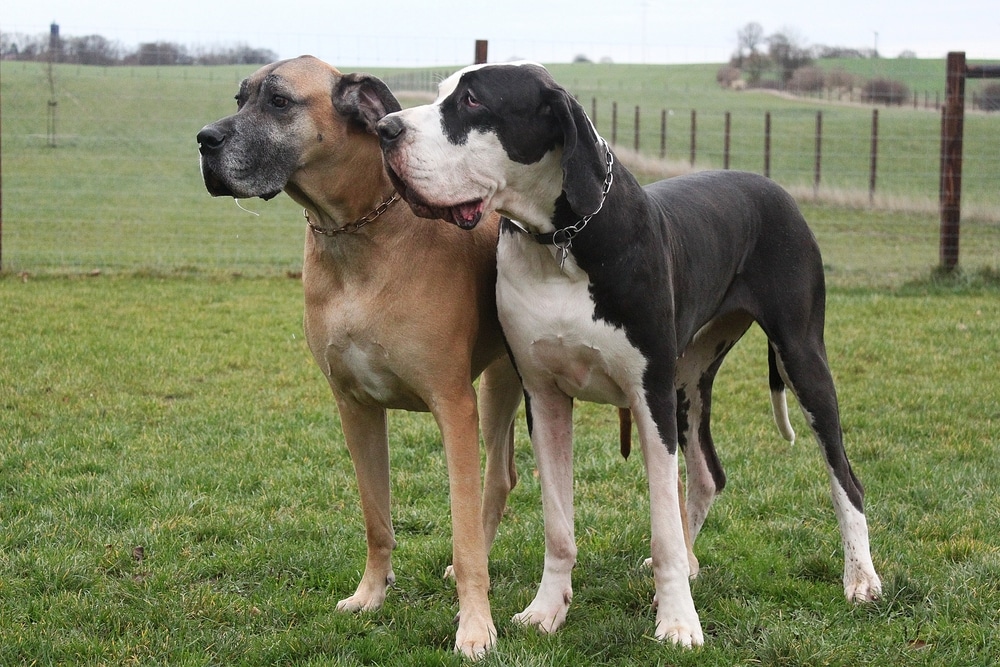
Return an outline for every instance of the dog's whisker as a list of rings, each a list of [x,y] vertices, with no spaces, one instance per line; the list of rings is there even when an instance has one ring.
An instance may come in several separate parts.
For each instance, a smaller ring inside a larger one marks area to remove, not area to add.
[[[250,210],[246,208],[242,205],[240,199],[234,198],[235,203],[238,208],[257,217],[260,217],[260,213]]]

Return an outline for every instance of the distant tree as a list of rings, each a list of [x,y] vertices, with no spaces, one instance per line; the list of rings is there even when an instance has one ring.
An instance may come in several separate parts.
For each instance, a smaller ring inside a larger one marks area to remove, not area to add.
[[[750,22],[737,32],[737,48],[732,60],[734,66],[742,68],[747,59],[759,55],[765,41],[764,28],[758,23],[754,22]]]
[[[870,103],[890,105],[902,105],[909,97],[909,89],[904,83],[886,78],[876,78],[868,81],[862,86],[861,94],[862,100]]]
[[[780,80],[787,84],[791,79],[796,69],[812,64],[813,60],[810,50],[795,33],[787,28],[768,37],[768,53],[774,65],[778,70]]]
[[[40,59],[47,49],[48,45],[48,35],[43,36],[33,36],[21,33],[0,32],[0,57],[5,60],[33,60]]]
[[[912,50],[908,49],[901,51],[897,57],[900,59],[913,59],[917,58],[917,54]]]
[[[755,53],[748,56],[744,59],[743,71],[747,74],[747,84],[751,87],[759,87],[765,73],[771,66],[771,60],[765,53]]]
[[[573,63],[589,63],[593,62],[584,54],[578,54],[573,58]]]
[[[99,35],[91,35],[83,37],[70,37],[65,40],[64,51],[64,61],[85,65],[96,65],[107,66],[117,64],[122,58],[122,48]]]
[[[734,83],[742,80],[742,72],[739,68],[729,65],[727,65],[722,67],[717,71],[716,80],[722,88],[729,88],[733,87]]]
[[[862,50],[847,47],[837,46],[818,45],[813,48],[813,55],[818,59],[844,59],[855,58],[860,59],[869,57],[869,53]]]
[[[825,81],[827,88],[834,90],[843,90],[848,91],[854,88],[855,82],[855,76],[842,68],[836,68],[826,72]]]
[[[152,42],[140,44],[138,51],[132,57],[126,58],[126,62],[134,56],[135,64],[143,66],[175,65],[190,64],[193,60],[187,55],[185,47],[169,42]]]
[[[797,93],[806,93],[822,91],[825,84],[825,76],[823,71],[817,67],[809,66],[805,66],[797,69],[793,72],[787,84],[788,89]]]

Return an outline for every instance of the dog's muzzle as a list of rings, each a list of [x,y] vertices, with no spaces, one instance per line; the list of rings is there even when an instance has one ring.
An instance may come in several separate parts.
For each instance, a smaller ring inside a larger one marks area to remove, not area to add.
[[[474,229],[481,219],[485,208],[485,202],[481,199],[472,200],[452,205],[435,205],[428,202],[408,184],[396,159],[401,141],[405,134],[405,125],[402,120],[391,114],[379,121],[377,128],[381,146],[386,159],[386,170],[397,191],[408,204],[415,214],[421,217],[432,219],[441,219],[467,230]]]

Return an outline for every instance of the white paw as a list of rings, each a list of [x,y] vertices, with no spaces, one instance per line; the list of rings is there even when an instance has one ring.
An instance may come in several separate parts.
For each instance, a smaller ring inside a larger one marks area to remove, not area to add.
[[[861,603],[874,601],[879,599],[881,595],[882,585],[881,581],[877,574],[873,572],[866,575],[859,574],[849,580],[845,578],[845,595],[848,601]]]

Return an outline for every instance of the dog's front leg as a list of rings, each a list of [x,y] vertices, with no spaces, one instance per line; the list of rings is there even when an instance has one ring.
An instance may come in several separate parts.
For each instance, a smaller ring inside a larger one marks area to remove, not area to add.
[[[572,597],[571,573],[576,561],[573,497],[572,423],[572,399],[553,387],[545,393],[528,392],[532,428],[531,439],[539,474],[544,518],[545,550],[543,575],[536,596],[524,611],[512,617],[515,623],[537,626],[543,633],[555,632],[564,623]]]
[[[391,565],[391,553],[396,546],[390,513],[390,480],[386,414],[383,408],[362,405],[347,398],[337,396],[345,439],[354,464],[365,524],[367,547],[367,558],[364,574],[354,594],[338,603],[337,609],[341,611],[359,611],[379,608],[383,604],[387,590],[396,580]]]
[[[489,583],[486,540],[481,513],[479,426],[475,393],[470,384],[444,395],[435,397],[429,403],[442,433],[448,468],[453,535],[453,566],[459,603],[458,627],[455,650],[470,658],[482,657],[496,642],[496,634],[488,599]]]
[[[684,647],[704,644],[703,635],[691,593],[689,578],[690,572],[681,513],[678,489],[678,462],[676,441],[669,449],[660,433],[676,433],[673,419],[674,409],[672,402],[663,411],[661,429],[654,423],[648,407],[643,405],[632,408],[635,415],[647,474],[650,497],[651,551],[655,590],[654,602],[657,608],[655,637],[660,640],[669,640]]]
[[[517,473],[514,461],[514,421],[521,400],[522,392],[520,380],[508,357],[504,356],[485,369],[480,381],[480,412],[483,438],[486,450],[486,467],[482,509],[487,551],[489,551],[495,538],[510,492],[517,483]]]

